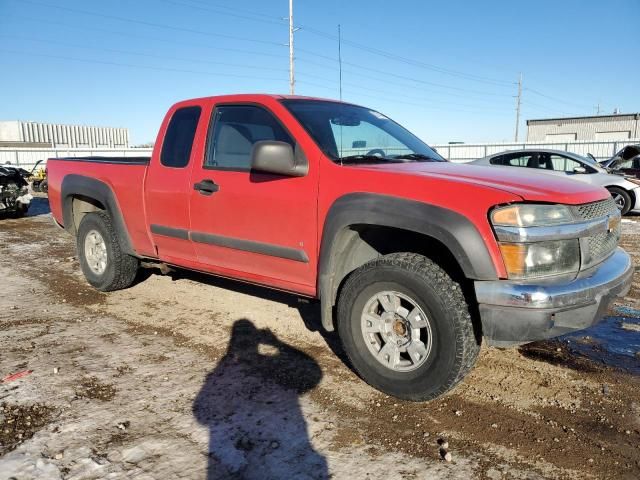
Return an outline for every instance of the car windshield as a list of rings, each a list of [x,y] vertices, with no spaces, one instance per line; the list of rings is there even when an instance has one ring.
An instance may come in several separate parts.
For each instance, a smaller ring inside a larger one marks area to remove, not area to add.
[[[574,157],[587,164],[596,168],[602,168],[602,167],[597,161],[590,157],[584,156],[578,154],[574,154]]]
[[[340,164],[355,163],[424,162],[431,161],[442,162],[447,161],[435,151],[407,130],[387,117],[373,110],[358,106],[330,101],[291,99],[281,101],[312,137],[325,154]]]

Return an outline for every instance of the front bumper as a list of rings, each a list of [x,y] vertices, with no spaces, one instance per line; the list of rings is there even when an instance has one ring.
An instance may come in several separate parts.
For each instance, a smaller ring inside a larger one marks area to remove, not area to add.
[[[630,289],[634,269],[630,256],[619,247],[613,254],[601,263],[578,274],[577,278],[562,281],[552,280],[530,283],[503,280],[493,281],[476,281],[475,286],[484,336],[491,346],[511,346],[554,337],[586,328],[598,322],[606,313],[610,303],[616,297],[624,296]]]

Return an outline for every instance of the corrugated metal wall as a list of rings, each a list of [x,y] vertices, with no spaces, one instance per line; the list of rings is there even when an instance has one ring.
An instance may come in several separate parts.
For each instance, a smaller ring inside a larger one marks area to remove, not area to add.
[[[78,125],[69,125],[14,121],[0,122],[0,133],[4,131],[4,135],[0,135],[0,141],[19,142],[47,143],[56,148],[64,147],[73,148],[129,148],[129,130],[124,128],[101,127]]]
[[[552,141],[622,141],[640,136],[640,115],[636,114],[625,115],[566,119],[529,120],[527,126],[527,142]]]

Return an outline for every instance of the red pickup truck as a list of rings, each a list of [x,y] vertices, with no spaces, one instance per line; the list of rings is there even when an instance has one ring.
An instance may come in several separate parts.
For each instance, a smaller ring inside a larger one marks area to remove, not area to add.
[[[431,400],[457,385],[474,365],[483,339],[488,345],[509,346],[552,337],[590,326],[603,317],[612,299],[629,291],[633,267],[629,256],[618,247],[621,216],[606,189],[540,174],[450,163],[414,135],[379,112],[353,104],[312,98],[256,94],[211,97],[183,101],[170,108],[160,129],[151,158],[55,158],[48,161],[50,207],[56,222],[76,237],[80,265],[89,283],[103,292],[130,287],[142,262],[176,266],[272,287],[319,299],[323,328],[337,330],[352,365],[364,380],[385,393],[411,400]]]

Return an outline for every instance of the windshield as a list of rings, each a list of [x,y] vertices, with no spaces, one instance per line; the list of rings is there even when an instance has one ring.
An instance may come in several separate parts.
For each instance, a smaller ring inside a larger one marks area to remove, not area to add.
[[[338,163],[368,163],[446,161],[443,157],[407,130],[387,117],[375,111],[363,107],[330,101],[289,99],[282,102],[312,137],[325,154]]]
[[[583,162],[587,164],[596,168],[602,168],[602,167],[597,161],[590,157],[589,157],[576,154],[574,155]]]

